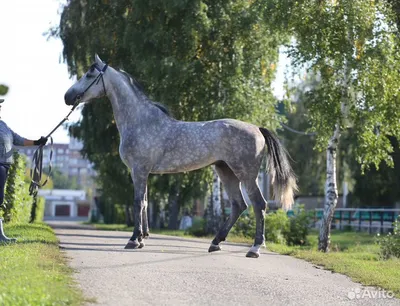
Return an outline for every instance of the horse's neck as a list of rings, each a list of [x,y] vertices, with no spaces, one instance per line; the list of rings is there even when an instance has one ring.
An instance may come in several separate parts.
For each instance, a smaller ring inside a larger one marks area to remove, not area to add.
[[[123,134],[126,131],[130,131],[145,121],[153,112],[149,103],[145,101],[136,93],[132,92],[131,86],[124,81],[121,76],[117,75],[118,78],[107,88],[107,95],[112,105],[114,116],[119,132]]]

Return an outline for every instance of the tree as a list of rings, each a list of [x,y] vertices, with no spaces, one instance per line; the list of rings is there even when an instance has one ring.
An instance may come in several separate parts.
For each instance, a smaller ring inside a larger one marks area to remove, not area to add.
[[[349,165],[355,182],[350,200],[353,206],[362,207],[367,206],[374,207],[379,206],[392,207],[395,203],[400,202],[400,152],[398,140],[393,137],[389,137],[391,143],[395,150],[391,154],[394,163],[394,167],[389,166],[383,162],[379,165],[379,170],[374,166],[362,173],[361,170],[354,160],[349,160]]]
[[[176,118],[183,120],[207,120],[224,117],[233,117],[271,128],[277,128],[279,115],[275,108],[275,100],[270,89],[278,54],[278,46],[284,37],[279,33],[270,31],[263,21],[257,6],[248,1],[187,1],[183,0],[171,1],[83,1],[70,0],[63,10],[58,31],[53,31],[53,35],[60,35],[64,45],[63,53],[72,75],[80,76],[90,64],[95,52],[115,67],[121,67],[140,81],[152,99],[166,104]],[[119,135],[113,120],[110,105],[103,100],[83,106],[82,121],[72,126],[70,132],[84,143],[83,152],[94,164],[100,179],[103,191],[116,200],[131,199],[129,183],[127,179],[129,170],[124,168],[118,156]],[[166,177],[168,189],[178,191],[177,197],[206,193],[208,185],[203,183],[211,178],[210,168],[198,171]],[[158,195],[154,187],[157,180],[150,180],[149,190],[153,197]]]
[[[9,88],[5,85],[0,84],[0,96],[3,96],[7,94]]]
[[[400,108],[398,95],[400,88],[400,77],[398,73],[400,67],[399,54],[399,41],[392,11],[386,2],[354,0],[330,1],[287,1],[280,9],[287,9],[284,13],[287,28],[293,35],[296,41],[291,45],[289,54],[294,61],[295,65],[307,67],[308,71],[319,74],[321,82],[317,89],[309,91],[306,106],[309,113],[310,131],[316,132],[317,147],[321,149],[325,148],[327,157],[327,176],[325,190],[325,204],[324,215],[319,238],[319,250],[328,251],[330,243],[330,227],[338,196],[336,178],[336,155],[340,137],[344,131],[351,130],[356,139],[355,154],[357,160],[363,169],[368,169],[371,163],[378,167],[382,161],[393,167],[393,161],[391,155],[393,148],[388,137],[392,136],[398,138],[400,134],[399,114]]]
[[[287,118],[287,123],[282,125],[280,134],[281,134],[286,147],[293,160],[292,165],[298,179],[299,195],[319,195],[323,194],[324,184],[325,165],[326,161],[325,157],[322,153],[315,150],[316,142],[316,136],[314,132],[308,133],[306,132],[310,127],[307,110],[305,106],[308,98],[307,93],[319,86],[319,79],[314,75],[310,74],[298,84],[292,84],[287,86],[290,93],[292,104],[291,109],[285,108],[282,104],[281,111]]]

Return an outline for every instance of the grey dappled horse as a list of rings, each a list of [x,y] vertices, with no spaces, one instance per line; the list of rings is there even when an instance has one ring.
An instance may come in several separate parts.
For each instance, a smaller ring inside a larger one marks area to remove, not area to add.
[[[233,119],[227,119],[199,122],[187,122],[177,120],[171,117],[163,106],[150,100],[144,93],[136,80],[124,71],[115,69],[105,64],[96,54],[95,62],[90,68],[65,94],[65,104],[71,105],[105,96],[111,101],[115,119],[120,136],[120,144],[119,151],[121,159],[130,170],[134,186],[134,231],[125,248],[132,249],[144,247],[143,239],[149,235],[147,212],[147,181],[149,174],[175,173],[194,170],[211,165],[215,165],[216,170],[223,184],[231,202],[231,215],[216,235],[209,248],[209,252],[221,250],[219,244],[225,240],[230,230],[247,206],[241,192],[241,186],[244,186],[253,205],[256,219],[256,232],[254,244],[247,253],[246,257],[258,257],[260,248],[265,242],[264,216],[267,204],[259,188],[257,181],[259,171],[265,152],[265,144],[268,149],[268,170],[272,178],[275,198],[281,203],[283,208],[289,209],[293,202],[293,193],[296,189],[296,181],[284,149],[274,135],[267,129]]]

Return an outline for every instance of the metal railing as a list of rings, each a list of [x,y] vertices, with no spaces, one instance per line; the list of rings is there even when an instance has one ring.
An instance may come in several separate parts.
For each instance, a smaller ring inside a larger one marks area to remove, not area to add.
[[[341,229],[348,227],[361,231],[363,229],[368,229],[368,233],[379,230],[381,234],[386,231],[392,231],[393,227],[393,224],[400,214],[400,209],[386,209],[350,208],[340,208],[335,210],[332,222],[332,228]],[[313,221],[314,227],[319,227],[323,214],[324,209],[314,209],[313,214]]]

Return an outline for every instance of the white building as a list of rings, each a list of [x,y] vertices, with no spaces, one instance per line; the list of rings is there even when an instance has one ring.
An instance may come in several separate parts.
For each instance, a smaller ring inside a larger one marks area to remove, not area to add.
[[[45,189],[38,189],[38,196],[41,196],[45,198],[45,208],[44,217],[87,217],[90,209],[90,203],[87,199],[85,190],[74,190],[52,189],[47,190]]]

